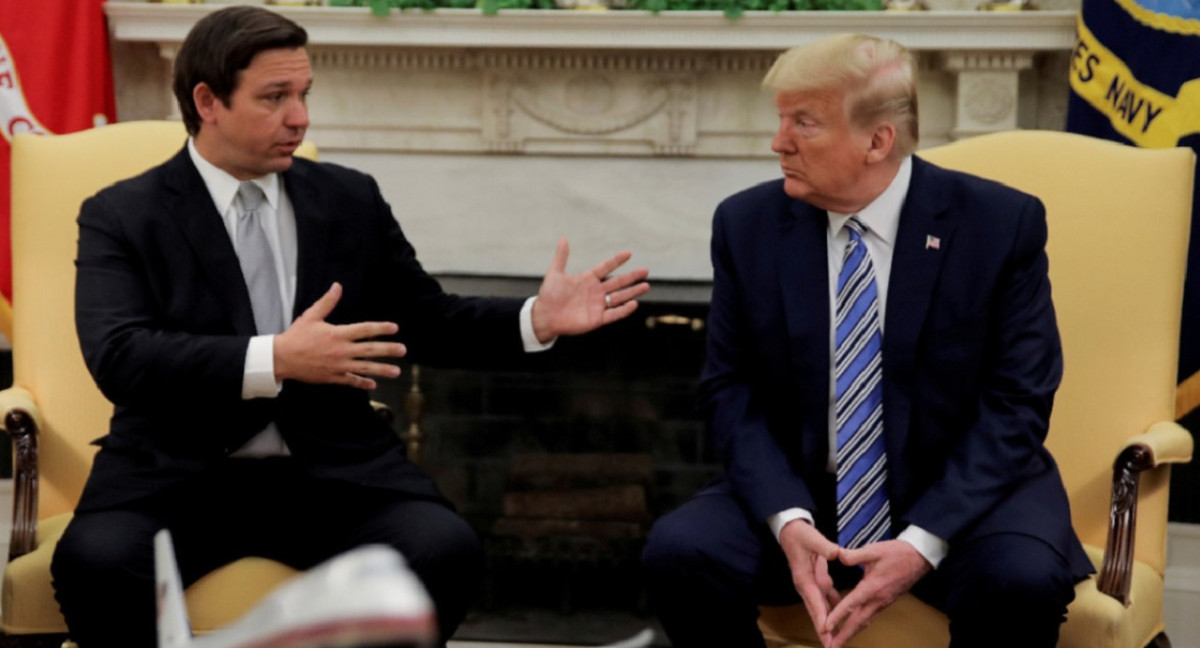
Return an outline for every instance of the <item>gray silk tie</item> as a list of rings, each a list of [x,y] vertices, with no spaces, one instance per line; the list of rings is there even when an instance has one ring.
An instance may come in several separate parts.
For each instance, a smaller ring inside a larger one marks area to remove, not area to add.
[[[251,181],[245,181],[240,184],[237,195],[238,206],[237,237],[236,250],[250,297],[258,334],[263,335],[279,333],[286,329],[274,257],[263,228],[260,208],[265,200],[265,196],[261,188]]]

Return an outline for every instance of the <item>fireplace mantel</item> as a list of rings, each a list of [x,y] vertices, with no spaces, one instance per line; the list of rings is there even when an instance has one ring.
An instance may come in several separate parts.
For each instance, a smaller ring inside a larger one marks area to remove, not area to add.
[[[921,69],[922,145],[932,145],[967,136],[1022,127],[1061,128],[1066,99],[1066,60],[1074,39],[1075,11],[750,12],[733,21],[716,12],[684,12],[511,10],[487,17],[476,10],[405,11],[378,18],[364,8],[274,7],[307,28],[316,83],[310,102],[310,137],[320,146],[323,158],[372,172],[431,271],[455,274],[540,276],[558,235],[568,235],[578,256],[589,261],[628,247],[659,277],[702,281],[711,277],[707,257],[708,217],[722,196],[778,174],[768,145],[778,118],[758,82],[779,51],[834,33],[863,32],[895,39],[918,53]],[[180,42],[195,21],[218,6],[109,1],[105,6],[114,40],[120,119],[178,117],[170,96],[169,70]]]
[[[589,11],[505,10],[490,16],[469,8],[395,12],[387,17],[376,17],[364,8],[280,7],[274,8],[305,26],[315,46],[614,49],[781,50],[822,36],[851,31],[892,38],[914,50],[1015,51],[1067,50],[1074,40],[1075,11],[780,12],[752,11],[732,20],[715,11],[653,13],[633,10]],[[194,22],[220,5],[185,5],[109,1],[105,7],[117,40],[178,44]]]

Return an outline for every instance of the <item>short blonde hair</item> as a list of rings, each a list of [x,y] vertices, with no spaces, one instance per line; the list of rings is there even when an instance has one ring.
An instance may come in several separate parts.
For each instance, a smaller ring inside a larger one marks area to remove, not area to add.
[[[779,56],[762,81],[763,87],[778,92],[794,92],[839,89],[845,92],[845,109],[850,125],[862,129],[870,129],[880,123],[889,122],[896,126],[897,136],[894,153],[903,156],[915,152],[919,139],[917,77],[915,56],[905,48],[892,40],[857,34],[843,34],[822,39],[807,45],[790,49]]]

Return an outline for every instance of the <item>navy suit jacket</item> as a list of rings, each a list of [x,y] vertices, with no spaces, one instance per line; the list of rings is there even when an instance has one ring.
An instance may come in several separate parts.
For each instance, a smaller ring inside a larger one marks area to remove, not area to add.
[[[915,524],[951,543],[1000,530],[1038,536],[1061,553],[1081,576],[1092,570],[1070,525],[1069,506],[1055,463],[1043,446],[1054,394],[1061,378],[1062,356],[1047,273],[1045,213],[1038,199],[990,181],[943,169],[914,157],[911,186],[901,212],[890,276],[883,346],[884,416],[893,530]],[[722,488],[731,488],[755,518],[761,519],[795,506],[818,512],[834,503],[820,500],[818,482],[827,479],[829,401],[830,317],[826,212],[787,196],[779,179],[749,189],[724,200],[715,213],[712,242],[714,283],[706,364],[702,376],[701,399],[715,444],[726,468]]]
[[[112,507],[148,495],[219,462],[274,419],[296,461],[315,475],[403,491],[422,497],[441,498],[431,480],[405,459],[396,434],[373,413],[367,392],[353,388],[286,381],[278,398],[243,400],[241,394],[246,348],[256,330],[248,294],[230,238],[205,186],[185,149],[162,165],[102,191],[84,203],[79,218],[76,299],[76,323],[84,358],[101,391],[115,406],[109,433],[96,442],[100,447],[78,509]],[[295,317],[309,307],[337,280],[345,292],[327,321],[339,324],[366,321],[396,321],[413,362],[482,365],[518,358],[523,353],[518,324],[520,300],[465,298],[446,294],[423,269],[371,177],[334,165],[297,159],[281,178],[295,210],[298,243]]]

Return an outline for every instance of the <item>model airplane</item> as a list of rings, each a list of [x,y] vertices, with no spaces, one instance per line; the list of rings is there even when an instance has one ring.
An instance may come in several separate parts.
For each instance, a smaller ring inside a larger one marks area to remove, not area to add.
[[[158,605],[158,648],[298,648],[361,647],[378,645],[428,647],[436,643],[438,630],[431,600],[418,579],[407,567],[403,558],[392,548],[379,545],[364,546],[335,557],[281,585],[242,618],[222,630],[195,637],[190,628],[181,581],[169,532],[164,529],[155,536],[155,559]]]

